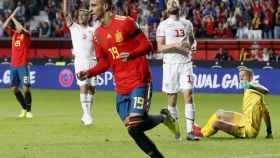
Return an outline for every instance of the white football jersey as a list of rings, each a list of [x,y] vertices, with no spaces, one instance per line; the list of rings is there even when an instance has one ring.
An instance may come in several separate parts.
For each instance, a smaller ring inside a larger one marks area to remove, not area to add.
[[[95,50],[94,51],[93,40],[94,32],[98,26],[90,27],[89,26],[85,27],[82,26],[76,23],[73,23],[69,28],[70,30],[73,48],[72,50],[72,54],[77,58],[81,60],[90,61],[96,59]]]
[[[170,44],[183,42],[181,41],[186,40],[188,41],[189,39],[188,35],[193,33],[193,26],[192,24],[189,20],[181,18],[179,20],[171,19],[173,18],[168,18],[160,23],[157,29],[157,37],[164,37],[165,39],[165,44]],[[186,55],[182,55],[177,53],[169,52],[171,53],[164,53],[163,55],[163,59],[164,63],[189,63],[191,60],[191,51],[188,51],[188,53],[186,49]]]

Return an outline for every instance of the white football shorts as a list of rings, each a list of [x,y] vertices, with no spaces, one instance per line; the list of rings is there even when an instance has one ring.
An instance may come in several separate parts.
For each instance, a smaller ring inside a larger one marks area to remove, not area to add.
[[[163,66],[163,76],[162,87],[162,91],[166,93],[177,93],[181,91],[182,92],[185,90],[191,90],[193,87],[193,69],[192,62],[188,63],[176,63],[168,64],[164,63]]]
[[[90,61],[84,60],[80,60],[76,58],[75,57],[74,66],[75,70],[75,74],[76,74],[81,71],[85,71],[93,67],[97,64],[97,61],[95,60]],[[92,78],[87,79],[83,81],[82,81],[77,78],[76,77],[77,81],[77,85],[81,86],[88,85],[92,86],[96,86],[97,82],[97,81],[96,77],[92,77]]]

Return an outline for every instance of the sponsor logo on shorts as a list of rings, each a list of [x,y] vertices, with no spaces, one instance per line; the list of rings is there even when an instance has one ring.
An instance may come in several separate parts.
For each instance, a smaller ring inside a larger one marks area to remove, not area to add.
[[[63,69],[59,74],[59,82],[62,87],[71,87],[73,83],[74,79],[74,75],[72,71],[69,69]]]

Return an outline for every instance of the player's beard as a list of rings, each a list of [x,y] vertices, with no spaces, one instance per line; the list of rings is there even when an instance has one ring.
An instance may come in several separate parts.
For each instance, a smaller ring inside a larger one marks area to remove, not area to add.
[[[88,22],[83,20],[79,20],[79,24],[81,25],[85,25],[85,27],[88,23]]]
[[[88,25],[88,22],[86,21],[85,20],[82,24],[86,26]]]
[[[92,14],[91,16],[93,17],[91,17],[93,21],[99,20],[98,19],[98,17],[96,15]]]
[[[80,16],[79,23],[83,25],[87,25],[88,23],[88,18],[81,17]]]

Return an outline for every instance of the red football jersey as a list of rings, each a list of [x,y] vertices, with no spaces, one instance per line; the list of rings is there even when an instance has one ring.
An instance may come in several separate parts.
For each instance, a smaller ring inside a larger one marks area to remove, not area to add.
[[[138,27],[133,19],[128,17],[120,16],[115,15],[112,19],[111,23],[107,26],[101,26],[97,29],[95,33],[94,42],[96,53],[97,59],[105,59],[110,63],[108,64],[111,68],[115,78],[116,86],[116,91],[121,94],[126,94],[130,93],[134,89],[144,85],[151,82],[151,76],[149,64],[147,60],[145,55],[148,54],[151,49],[150,43],[142,32]],[[126,52],[130,53],[132,58],[126,62],[119,59],[117,59],[122,52]],[[141,42],[146,43],[144,51],[139,48]]]
[[[14,31],[13,30],[11,34],[12,36],[12,50],[11,63],[13,67],[20,67],[24,66],[28,64],[28,50],[31,42],[29,34],[17,33]]]

